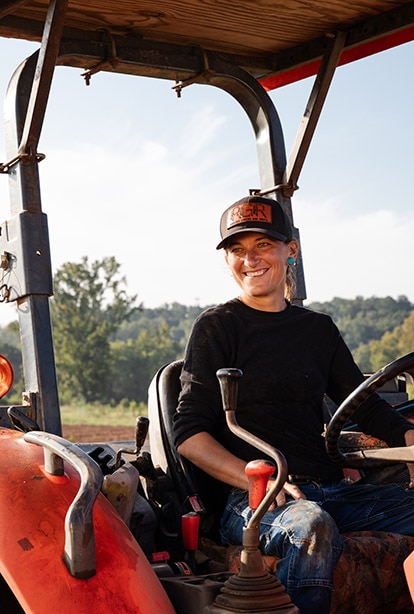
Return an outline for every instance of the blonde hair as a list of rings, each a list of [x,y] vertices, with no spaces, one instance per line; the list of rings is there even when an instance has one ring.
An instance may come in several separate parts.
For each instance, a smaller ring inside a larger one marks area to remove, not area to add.
[[[286,275],[285,290],[285,298],[291,302],[295,298],[297,286],[296,281],[296,270],[294,265],[287,265]]]
[[[296,298],[297,283],[296,278],[296,260],[294,265],[290,265],[288,264],[286,268],[285,296],[286,299],[290,302]],[[294,238],[286,243],[295,242],[298,249],[298,255],[300,248],[298,240]]]

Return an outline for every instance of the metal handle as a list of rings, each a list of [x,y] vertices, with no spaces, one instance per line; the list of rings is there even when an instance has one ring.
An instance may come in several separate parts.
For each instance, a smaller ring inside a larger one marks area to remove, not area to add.
[[[222,397],[223,407],[226,413],[226,418],[229,429],[237,436],[264,453],[275,461],[277,472],[275,482],[251,517],[246,528],[258,526],[262,517],[276,497],[278,493],[282,488],[287,478],[287,462],[283,454],[278,450],[247,431],[238,424],[235,415],[237,396],[238,381],[243,374],[242,370],[231,368],[218,369],[216,373],[217,378],[219,379]]]
[[[122,454],[128,454],[138,456],[145,442],[148,433],[149,427],[149,419],[143,416],[139,416],[136,420],[135,433],[135,448],[122,448],[118,449],[115,464],[115,469],[119,469],[122,464]]]
[[[93,506],[101,488],[103,476],[98,464],[77,446],[58,436],[49,433],[38,431],[32,431],[22,436],[26,442],[35,444],[44,448],[45,471],[53,475],[63,475],[64,471],[63,461],[69,463],[79,474],[81,482],[79,490],[68,510],[65,519],[65,544],[63,559],[69,571],[73,577],[83,579],[92,577],[96,572],[96,555],[94,531],[92,515]]]

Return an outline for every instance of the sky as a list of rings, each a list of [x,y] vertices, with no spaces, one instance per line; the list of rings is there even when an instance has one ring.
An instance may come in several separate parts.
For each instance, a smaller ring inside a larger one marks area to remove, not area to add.
[[[225,266],[222,251],[216,251],[220,215],[225,208],[259,186],[255,139],[248,118],[237,102],[222,90],[202,84],[185,88],[178,100],[170,81],[104,73],[95,74],[87,87],[79,69],[57,66],[38,150],[46,156],[39,166],[43,210],[48,216],[53,272],[66,262],[78,262],[86,255],[91,261],[113,255],[120,264],[130,294],[138,294],[138,302],[150,308],[174,302],[202,306],[219,303],[237,295],[237,288]],[[406,296],[414,303],[413,257],[414,215],[412,185],[414,146],[413,98],[414,90],[414,42],[337,69],[292,202],[294,221],[300,232],[308,301],[328,301],[334,298]],[[283,125],[287,155],[291,150],[313,83],[312,77],[270,93]],[[0,96],[3,101],[11,75],[19,63],[38,48],[37,44],[0,38]],[[11,218],[7,174],[0,177],[0,222]],[[15,305],[1,304],[0,326],[16,318]],[[3,121],[0,121],[0,161],[6,161]]]

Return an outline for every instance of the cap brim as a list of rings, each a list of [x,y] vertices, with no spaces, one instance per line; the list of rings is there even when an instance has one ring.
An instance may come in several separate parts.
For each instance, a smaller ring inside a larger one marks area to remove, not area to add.
[[[227,236],[220,241],[216,248],[218,250],[224,247],[228,240],[236,235],[243,233],[250,232],[255,232],[269,236],[277,240],[284,242],[291,240],[291,238],[284,235],[275,231],[270,231],[266,229],[262,228],[257,228],[248,226],[250,227],[239,228],[236,229]]]

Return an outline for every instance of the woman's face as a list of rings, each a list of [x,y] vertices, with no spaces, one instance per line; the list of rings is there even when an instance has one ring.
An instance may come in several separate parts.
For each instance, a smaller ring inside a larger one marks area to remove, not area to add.
[[[256,308],[284,308],[285,304],[284,299],[287,263],[289,255],[296,259],[298,248],[296,241],[285,243],[260,233],[252,232],[237,234],[226,247],[225,259],[234,279],[241,289],[241,299],[247,304]]]

